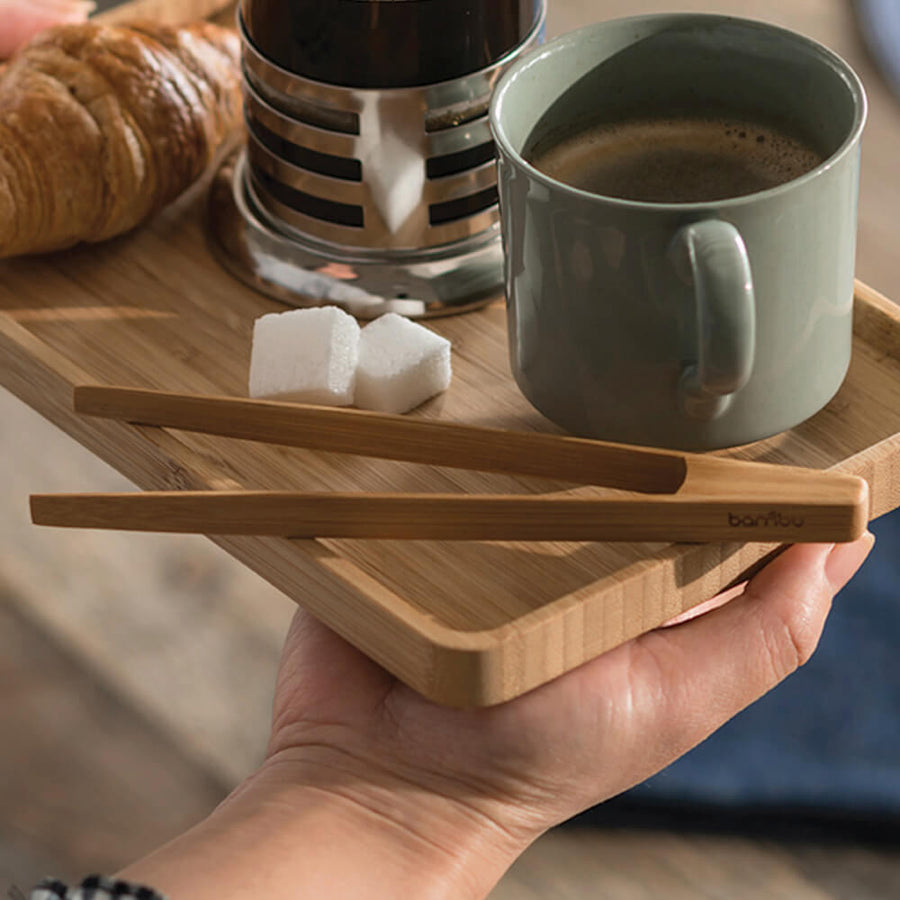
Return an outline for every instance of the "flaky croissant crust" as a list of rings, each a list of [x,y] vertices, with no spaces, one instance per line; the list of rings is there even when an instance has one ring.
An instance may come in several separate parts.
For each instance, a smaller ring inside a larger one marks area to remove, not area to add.
[[[0,77],[0,257],[62,249],[84,241],[100,241],[132,229],[182,193],[202,175],[222,145],[239,130],[241,120],[240,45],[235,32],[205,22],[178,29],[143,23],[123,27],[89,24],[49,28],[14,57]]]

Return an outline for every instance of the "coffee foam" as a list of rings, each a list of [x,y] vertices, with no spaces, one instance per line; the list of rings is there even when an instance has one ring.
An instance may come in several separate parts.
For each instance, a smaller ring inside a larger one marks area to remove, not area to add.
[[[670,118],[625,121],[591,126],[533,154],[534,165],[554,178],[590,192],[629,199],[660,202],[700,202],[750,194],[793,180],[823,162],[823,156],[805,144],[773,128],[737,119]]]

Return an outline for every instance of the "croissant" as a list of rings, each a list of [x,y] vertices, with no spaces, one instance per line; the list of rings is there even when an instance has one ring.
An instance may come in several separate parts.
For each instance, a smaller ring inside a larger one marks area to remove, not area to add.
[[[126,26],[64,25],[45,30],[12,58],[0,77],[0,258],[68,248],[81,242],[99,242],[132,229],[179,196],[201,176],[219,152],[240,131],[242,104],[238,38],[233,31],[203,22],[179,29],[143,23]]]

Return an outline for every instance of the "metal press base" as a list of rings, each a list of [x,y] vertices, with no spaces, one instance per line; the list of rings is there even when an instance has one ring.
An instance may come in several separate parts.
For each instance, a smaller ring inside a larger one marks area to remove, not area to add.
[[[425,251],[379,254],[320,244],[271,219],[255,199],[242,150],[223,164],[213,179],[208,199],[208,226],[213,250],[224,267],[240,281],[294,308],[334,305],[359,318],[372,319],[390,311],[414,318],[426,318],[472,311],[498,298],[503,294],[503,258],[499,227],[465,241]]]

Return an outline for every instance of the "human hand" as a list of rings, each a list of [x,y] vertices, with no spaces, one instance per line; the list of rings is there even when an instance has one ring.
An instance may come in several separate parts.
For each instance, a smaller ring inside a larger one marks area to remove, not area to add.
[[[677,758],[804,663],[816,648],[834,594],[852,577],[870,551],[874,539],[868,534],[853,544],[792,546],[769,564],[733,600],[720,598],[692,611],[690,619],[643,635],[514,700],[491,708],[463,710],[440,707],[408,688],[303,611],[297,611],[284,648],[275,697],[273,726],[266,761],[206,821],[119,875],[155,886],[174,900],[256,900],[259,896],[409,898],[417,900],[484,898],[524,848],[550,827],[639,783]]]
[[[276,694],[273,729],[266,768],[332,792],[388,818],[402,821],[453,851],[475,833],[512,858],[546,829],[639,783],[679,757],[805,662],[817,645],[834,594],[851,578],[870,551],[874,539],[869,535],[852,544],[792,546],[772,562],[726,605],[680,624],[650,632],[511,702],[485,709],[459,710],[436,706],[402,684],[304,612],[298,611],[286,642]]]

